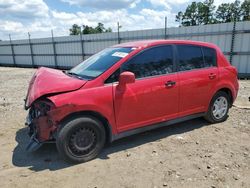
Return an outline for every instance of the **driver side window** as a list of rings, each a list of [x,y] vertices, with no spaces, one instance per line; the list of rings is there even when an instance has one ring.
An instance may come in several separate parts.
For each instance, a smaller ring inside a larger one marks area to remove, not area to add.
[[[120,68],[117,70],[110,76],[109,77],[105,82],[105,83],[109,83],[118,82],[120,73]]]
[[[159,75],[163,75],[166,74],[171,73],[174,71],[173,58],[173,53],[172,46],[168,45],[164,45],[166,46],[161,46],[155,47],[148,49],[141,53],[137,55],[133,58],[127,62],[123,64],[121,68],[122,72],[127,71],[133,72],[134,73],[136,78],[141,78]]]
[[[144,51],[133,57],[122,65],[120,69],[116,70],[105,82],[106,83],[111,83],[116,82],[120,79],[119,78],[120,73],[127,71],[133,72],[134,73],[136,78],[141,78],[159,75],[162,75],[174,72],[173,55],[173,51],[172,46],[168,45],[164,45],[166,46],[160,46],[151,48]]]

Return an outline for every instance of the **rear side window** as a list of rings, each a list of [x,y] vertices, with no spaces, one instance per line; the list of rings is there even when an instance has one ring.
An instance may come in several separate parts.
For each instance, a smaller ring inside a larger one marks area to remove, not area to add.
[[[137,55],[130,60],[124,64],[123,64],[121,68],[122,72],[126,71],[130,71],[134,73],[136,78],[140,78],[158,75],[161,75],[171,73],[174,71],[173,58],[173,53],[172,46],[158,46],[160,47],[155,47],[147,50]]]
[[[195,69],[204,68],[203,55],[201,47],[197,46],[185,45],[177,45],[178,52],[179,66],[179,71],[182,71]]]
[[[211,67],[216,66],[216,52],[215,50],[211,48],[203,47],[202,50],[203,50],[204,60],[204,67]]]

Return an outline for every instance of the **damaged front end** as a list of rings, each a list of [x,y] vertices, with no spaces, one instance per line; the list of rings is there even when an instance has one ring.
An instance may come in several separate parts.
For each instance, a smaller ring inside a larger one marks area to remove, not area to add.
[[[64,114],[59,110],[62,108],[56,108],[53,102],[49,100],[49,96],[57,95],[63,93],[74,91],[79,89],[88,82],[87,80],[83,80],[67,74],[59,70],[41,67],[35,73],[30,81],[28,90],[25,101],[25,110],[30,110],[27,117],[26,124],[29,128],[29,135],[31,136],[31,140],[27,148],[28,151],[33,151],[37,149],[44,143],[48,142],[55,141],[55,134],[58,124],[59,120]]]
[[[39,100],[34,102],[31,106],[28,113],[25,124],[28,126],[29,130],[30,141],[26,149],[27,151],[32,152],[36,150],[42,146],[42,144],[55,141],[55,133],[56,127],[49,114],[50,111],[54,109],[54,104],[50,101],[46,99],[44,100]]]

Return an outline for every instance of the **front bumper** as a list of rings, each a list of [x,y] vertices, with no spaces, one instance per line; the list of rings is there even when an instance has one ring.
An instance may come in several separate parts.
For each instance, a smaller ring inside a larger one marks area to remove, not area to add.
[[[42,142],[41,142],[37,139],[38,135],[36,126],[32,121],[29,113],[26,118],[26,122],[25,125],[28,126],[29,130],[28,135],[29,133],[30,139],[29,143],[26,147],[26,151],[29,152],[33,152],[39,149],[43,144]]]
[[[43,143],[38,141],[35,136],[36,135],[32,135],[30,139],[29,143],[26,147],[26,151],[29,152],[33,152],[39,149],[43,144]]]
[[[48,116],[43,116],[36,118],[32,119],[30,112],[26,118],[26,122],[25,125],[28,126],[29,131],[28,132],[29,137],[30,135],[30,139],[29,143],[26,148],[27,151],[30,152],[36,151],[38,149],[45,143],[54,143],[55,141],[55,133],[56,127],[54,126],[53,125],[52,121],[49,120]]]

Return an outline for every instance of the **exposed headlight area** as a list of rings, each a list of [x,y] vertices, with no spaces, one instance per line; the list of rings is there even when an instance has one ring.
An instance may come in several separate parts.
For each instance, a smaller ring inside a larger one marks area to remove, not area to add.
[[[47,117],[47,113],[53,109],[54,109],[54,104],[50,101],[46,99],[42,100],[39,100],[33,103],[30,108],[29,111],[29,113],[26,119],[26,124],[29,128],[29,135],[33,138],[37,138],[39,135],[40,137],[39,133],[41,129],[41,126],[46,126],[48,118]]]
[[[36,118],[40,118],[39,117],[47,115],[47,111],[48,112],[54,108],[54,104],[51,101],[47,100],[39,100],[41,101],[36,101],[31,107],[29,113],[29,115],[31,119],[32,120]]]

